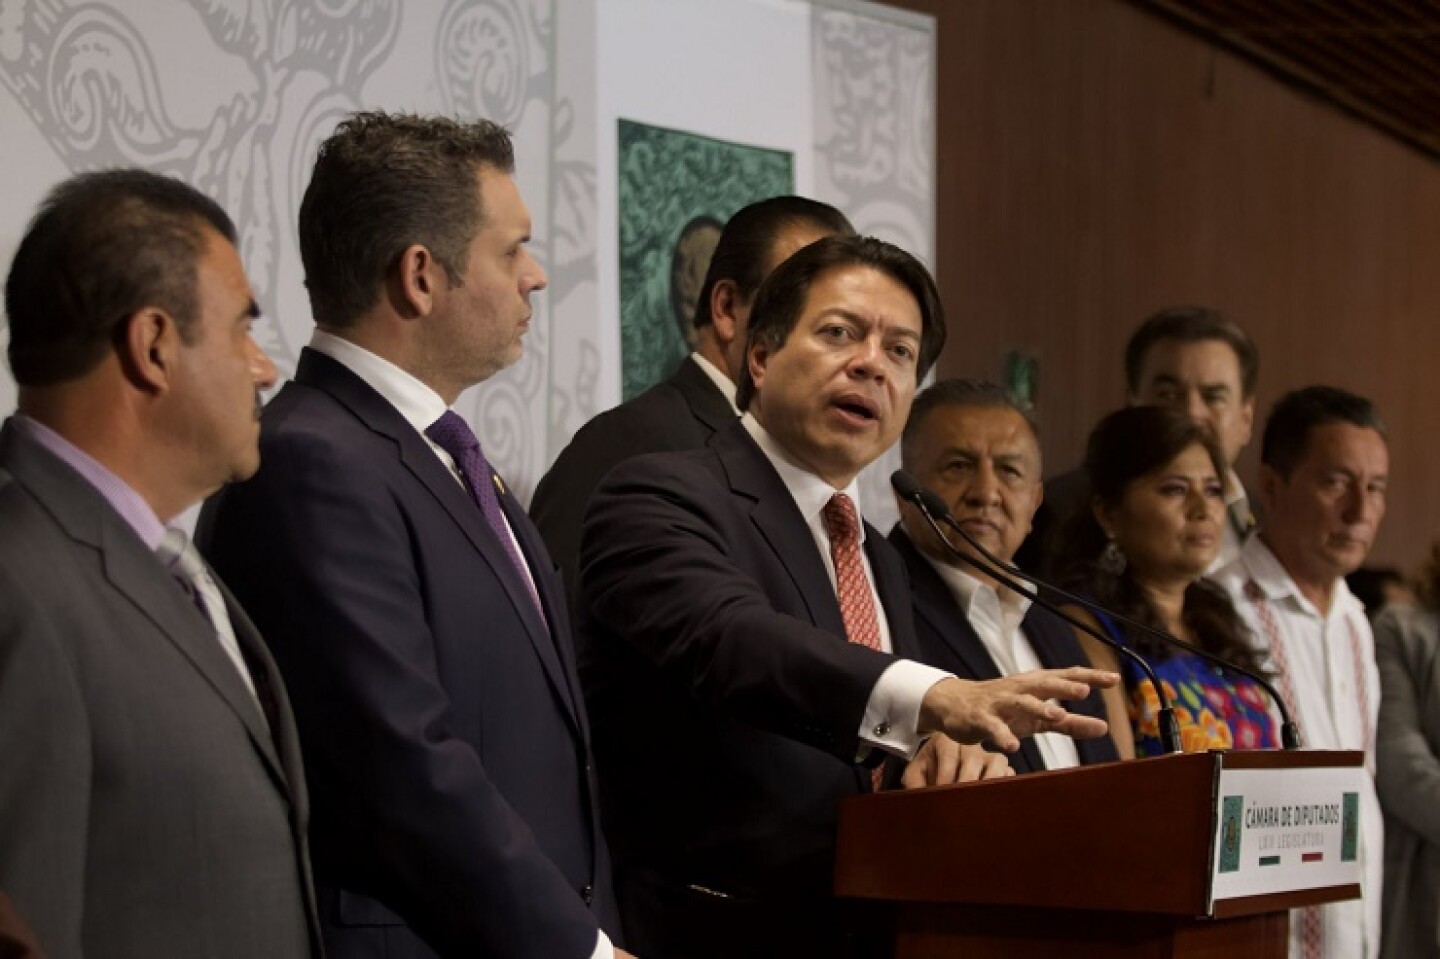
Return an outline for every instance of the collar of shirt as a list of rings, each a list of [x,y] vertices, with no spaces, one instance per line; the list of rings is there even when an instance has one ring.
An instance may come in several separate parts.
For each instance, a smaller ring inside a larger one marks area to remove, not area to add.
[[[1248,578],[1254,581],[1270,602],[1287,604],[1297,612],[1325,622],[1337,620],[1352,612],[1363,613],[1363,605],[1351,593],[1343,577],[1338,578],[1333,588],[1332,599],[1328,614],[1322,614],[1302,592],[1277,558],[1260,537],[1256,535],[1245,545],[1239,562]]]
[[[1234,509],[1240,504],[1248,508],[1248,495],[1238,475],[1234,470],[1230,469],[1227,475],[1224,501],[1227,509]]]
[[[148,549],[154,551],[159,545],[166,531],[166,526],[142,496],[110,470],[58,433],[41,423],[23,414],[17,413],[13,420],[15,426],[30,438],[76,471],[88,484],[92,486],[135,532]]]
[[[1009,589],[999,590],[960,569],[925,555],[926,559],[950,589],[964,613],[970,616],[978,596],[985,594],[994,597],[996,602],[1005,613],[1007,620],[1012,618],[1017,626],[1032,605],[1030,599]],[[1031,584],[1022,580],[1016,580],[1026,586],[1033,588]]]
[[[329,357],[347,368],[383,397],[417,432],[458,480],[459,473],[453,458],[425,435],[425,430],[445,413],[448,408],[442,397],[419,379],[386,359],[336,335],[317,329],[310,340],[310,348]]]
[[[1023,619],[1031,604],[1029,599],[1008,589],[999,590],[956,567],[947,565],[926,555],[927,560],[946,584],[961,611],[991,655],[1003,676],[1041,667],[1021,629]]]
[[[690,357],[715,385],[725,397],[738,416],[740,412],[736,404],[737,385],[709,360],[697,352],[691,352]]]
[[[788,452],[772,437],[752,414],[747,412],[740,418],[745,427],[777,472],[808,525],[823,530],[821,512],[835,493],[841,492],[850,497],[858,516],[863,517],[858,478],[853,479],[846,488],[838,490],[809,470],[795,462]],[[865,523],[860,524],[860,542],[862,546],[866,539]]]
[[[822,514],[823,509],[836,492],[842,492],[850,497],[861,520],[859,534],[860,557],[878,617],[881,649],[887,653],[893,650],[889,623],[882,598],[879,594],[868,554],[864,547],[867,535],[861,506],[858,477],[844,489],[838,491],[825,481],[796,462],[764,428],[752,414],[746,413],[740,420],[779,475],[809,530],[832,586],[836,587],[837,579],[831,545]],[[914,720],[906,719],[912,729]]]

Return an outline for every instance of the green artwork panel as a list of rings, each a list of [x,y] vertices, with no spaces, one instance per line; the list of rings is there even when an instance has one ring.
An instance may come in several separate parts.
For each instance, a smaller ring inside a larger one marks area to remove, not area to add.
[[[628,400],[670,374],[693,347],[692,319],[698,294],[721,228],[734,212],[754,201],[794,192],[793,156],[788,152],[750,146],[621,119],[618,123],[618,177],[622,374],[623,398]]]

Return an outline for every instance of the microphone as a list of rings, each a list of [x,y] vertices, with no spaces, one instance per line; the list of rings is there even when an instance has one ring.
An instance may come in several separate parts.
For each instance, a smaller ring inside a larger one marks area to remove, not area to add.
[[[891,477],[892,486],[902,498],[916,506],[945,547],[959,559],[1055,615],[1076,629],[1090,636],[1137,664],[1151,682],[1160,704],[1158,719],[1159,737],[1166,753],[1180,752],[1179,726],[1172,706],[1164,689],[1149,663],[1139,654],[1065,612],[1007,574],[1008,567],[992,568],[960,550],[951,543],[937,523],[936,516],[949,518],[949,510],[936,494],[921,486],[905,470],[897,470]]]
[[[1100,612],[1123,624],[1152,636],[1174,647],[1182,649],[1225,670],[1247,677],[1265,690],[1281,715],[1281,729],[1282,747],[1287,750],[1300,748],[1299,732],[1286,704],[1271,682],[1261,673],[1235,664],[1200,647],[1180,639],[1165,631],[1111,611],[1093,600],[1069,592],[1035,577],[1028,578],[1061,598],[1095,612]],[[966,543],[995,568],[985,571],[992,576],[998,570],[1015,575],[1019,574],[1015,567],[993,555],[956,521],[942,499],[932,491],[919,485],[908,473],[898,471],[892,482],[898,492],[926,512],[926,507],[960,535]],[[904,474],[907,492],[900,489],[900,474]],[[968,555],[955,551],[980,569]],[[954,549],[952,544],[945,540],[947,547]]]

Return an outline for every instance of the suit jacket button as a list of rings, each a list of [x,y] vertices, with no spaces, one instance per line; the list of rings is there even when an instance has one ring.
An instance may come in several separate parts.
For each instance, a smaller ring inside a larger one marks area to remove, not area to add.
[[[873,728],[873,735],[877,738],[884,738],[890,733],[891,725],[887,722],[882,721]]]
[[[594,889],[593,885],[587,884],[580,891],[582,899],[588,907],[593,902],[594,894]]]

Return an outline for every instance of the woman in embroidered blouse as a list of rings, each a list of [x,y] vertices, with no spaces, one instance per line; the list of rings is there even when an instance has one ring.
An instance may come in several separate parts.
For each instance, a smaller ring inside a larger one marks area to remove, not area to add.
[[[1135,620],[1158,628],[1239,665],[1256,669],[1259,660],[1247,630],[1224,592],[1202,578],[1218,553],[1224,512],[1223,461],[1216,443],[1183,413],[1151,405],[1123,409],[1103,419],[1089,438],[1085,467],[1092,491],[1088,507],[1069,519],[1060,554],[1062,577],[1073,590]],[[1197,656],[1073,607],[1067,610],[1144,656],[1155,669],[1176,711],[1184,750],[1274,747],[1278,742],[1264,691],[1251,680],[1219,670]],[[1138,668],[1090,636],[1076,633],[1095,665],[1123,672],[1125,685],[1105,692],[1111,730],[1121,757],[1159,754],[1157,694]]]

